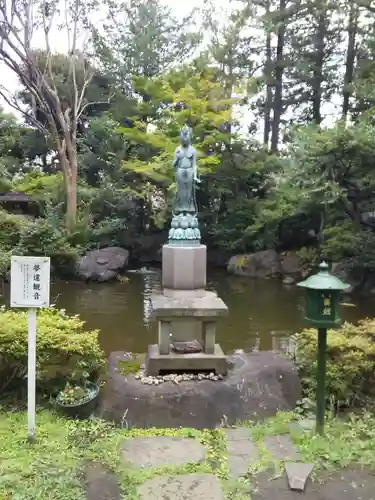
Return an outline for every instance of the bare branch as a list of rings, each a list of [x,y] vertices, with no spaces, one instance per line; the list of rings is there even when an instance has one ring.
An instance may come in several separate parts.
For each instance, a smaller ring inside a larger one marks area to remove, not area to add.
[[[77,116],[77,119],[79,119],[83,114],[85,110],[92,106],[103,104],[109,104],[115,94],[111,94],[107,100],[105,101],[97,101],[89,102],[82,106]]]
[[[13,109],[22,114],[26,120],[33,124],[37,128],[44,134],[50,135],[50,133],[39,121],[34,118],[34,116],[29,113],[24,109],[21,106],[17,101],[15,97],[9,94],[9,92],[4,86],[0,84],[0,95],[7,104]]]

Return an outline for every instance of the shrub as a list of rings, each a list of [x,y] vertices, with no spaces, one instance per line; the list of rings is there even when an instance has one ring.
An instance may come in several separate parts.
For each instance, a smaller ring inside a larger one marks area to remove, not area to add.
[[[20,255],[39,256],[50,256],[52,265],[57,272],[64,274],[73,274],[77,259],[79,255],[80,249],[74,247],[69,243],[67,234],[65,229],[58,225],[58,221],[47,219],[38,218],[29,222],[22,228],[18,244],[14,251]]]
[[[10,268],[10,258],[11,260],[10,252],[4,249],[0,246],[0,283],[3,281],[7,274]]]
[[[327,340],[327,397],[338,406],[361,406],[375,396],[375,319],[368,319],[360,321],[357,326],[350,323],[344,323],[340,329],[328,331]],[[308,398],[315,399],[316,391],[317,345],[317,331],[313,329],[306,329],[292,337],[295,347],[292,355],[300,373],[304,394]]]
[[[21,229],[26,223],[26,221],[24,217],[6,212],[5,210],[0,209],[0,247],[9,250],[13,247],[19,242]]]
[[[37,383],[39,391],[44,392],[61,389],[65,384],[66,380],[81,376],[83,372],[87,372],[92,379],[98,376],[100,370],[105,364],[104,354],[99,346],[97,330],[89,331],[84,331],[84,322],[80,320],[78,316],[70,316],[54,308],[40,310],[37,319]],[[27,327],[27,311],[8,310],[3,307],[0,311],[0,393],[6,390],[16,389],[22,387],[27,373],[28,354]]]

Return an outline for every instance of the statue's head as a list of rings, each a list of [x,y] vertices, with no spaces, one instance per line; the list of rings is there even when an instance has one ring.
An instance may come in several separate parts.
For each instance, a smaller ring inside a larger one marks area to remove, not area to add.
[[[192,132],[191,128],[186,125],[181,129],[180,136],[181,142],[183,146],[187,146],[191,145],[192,141]]]

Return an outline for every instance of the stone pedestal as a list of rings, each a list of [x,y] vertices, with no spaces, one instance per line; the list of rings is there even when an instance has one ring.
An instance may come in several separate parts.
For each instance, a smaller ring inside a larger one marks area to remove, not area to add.
[[[188,246],[179,247],[167,244],[162,247],[162,285],[168,295],[168,290],[190,290],[195,292],[195,296],[199,294],[203,295],[206,287],[206,272],[207,250],[206,245]]]
[[[228,370],[227,360],[220,346],[217,343],[212,354],[202,353],[179,354],[172,352],[164,354],[160,353],[158,344],[148,345],[147,362],[147,376],[157,376],[164,372],[169,372],[173,373],[177,372],[202,371],[208,371],[225,376]]]
[[[158,322],[158,344],[150,346],[146,362],[146,370],[149,375],[157,375],[162,371],[173,371],[208,370],[224,375],[227,369],[224,355],[219,345],[215,343],[215,333],[217,319],[228,313],[227,305],[213,292],[205,291],[202,296],[192,296],[188,293],[184,295],[182,291],[178,293],[170,297],[165,295],[155,295],[151,297],[153,316]],[[171,344],[175,341],[185,341],[197,339],[203,345],[203,353],[191,354],[176,354],[171,351]]]

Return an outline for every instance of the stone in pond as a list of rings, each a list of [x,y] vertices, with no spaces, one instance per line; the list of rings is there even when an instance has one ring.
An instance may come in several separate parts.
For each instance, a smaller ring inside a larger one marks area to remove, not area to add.
[[[214,474],[187,474],[189,475],[169,476],[158,476],[146,482],[138,488],[139,500],[224,500],[224,498],[219,479]]]
[[[109,247],[90,251],[78,260],[76,273],[81,279],[94,281],[105,282],[115,278],[122,269],[127,265],[129,258],[129,251],[125,249],[117,247]]]
[[[285,463],[285,469],[288,480],[289,486],[291,490],[303,491],[305,490],[306,482],[314,467],[314,464],[299,463],[297,462]]]

